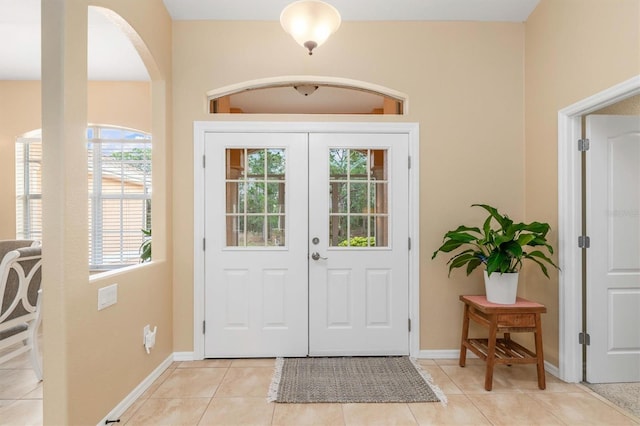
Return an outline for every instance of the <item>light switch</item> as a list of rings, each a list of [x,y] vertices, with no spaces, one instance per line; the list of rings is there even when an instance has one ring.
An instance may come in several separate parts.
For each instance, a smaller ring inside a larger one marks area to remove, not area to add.
[[[117,294],[118,284],[117,283],[98,289],[98,310],[101,310],[116,303],[117,303]]]

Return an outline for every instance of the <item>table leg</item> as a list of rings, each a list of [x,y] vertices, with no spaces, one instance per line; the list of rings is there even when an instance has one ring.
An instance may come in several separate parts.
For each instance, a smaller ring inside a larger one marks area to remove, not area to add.
[[[540,389],[546,389],[546,383],[544,365],[543,345],[542,341],[541,314],[535,314],[536,329],[535,334],[535,343],[536,351],[537,367],[538,385]]]
[[[510,333],[508,332],[504,332],[504,338],[505,344],[508,348],[509,346],[511,341],[510,337]],[[507,366],[511,367],[513,365],[511,364],[507,364]]]
[[[495,362],[495,351],[497,335],[497,315],[493,313],[490,317],[490,321],[488,343],[487,358],[486,363],[485,384],[485,388],[488,392],[492,390],[492,379]]]
[[[466,342],[468,338],[469,324],[469,305],[465,303],[464,307],[463,320],[462,330],[461,337],[461,344],[459,360],[459,366],[464,367],[466,363],[466,355],[467,351],[466,346]]]

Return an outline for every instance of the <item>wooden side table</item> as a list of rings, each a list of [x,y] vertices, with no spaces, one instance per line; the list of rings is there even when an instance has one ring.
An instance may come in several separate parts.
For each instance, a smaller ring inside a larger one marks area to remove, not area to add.
[[[464,310],[459,365],[464,368],[466,361],[466,354],[467,348],[486,362],[485,389],[489,392],[492,388],[493,371],[496,364],[537,364],[538,387],[542,390],[546,388],[544,365],[541,320],[541,314],[546,312],[546,306],[518,297],[515,304],[507,305],[491,303],[487,301],[486,296],[474,295],[460,295],[460,299],[464,304]],[[533,332],[535,339],[535,353],[510,339],[511,332]],[[468,337],[470,319],[489,329],[489,337],[482,339]],[[497,338],[497,332],[504,332],[504,338]]]

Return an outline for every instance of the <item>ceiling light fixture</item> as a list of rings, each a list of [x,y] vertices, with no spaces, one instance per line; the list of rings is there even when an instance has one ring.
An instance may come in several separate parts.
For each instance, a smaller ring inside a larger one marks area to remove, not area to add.
[[[290,4],[284,8],[280,16],[280,22],[285,31],[291,35],[298,44],[308,49],[311,56],[313,49],[323,44],[328,38],[332,34],[340,27],[341,19],[339,12],[334,7],[329,4],[319,0],[300,0]]]
[[[293,86],[295,90],[299,93],[304,96],[308,96],[313,93],[318,89],[318,85],[304,84],[303,85],[299,85]]]

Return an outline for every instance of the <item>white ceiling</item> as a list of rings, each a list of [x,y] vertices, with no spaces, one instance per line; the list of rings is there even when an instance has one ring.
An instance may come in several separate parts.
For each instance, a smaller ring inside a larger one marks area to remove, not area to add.
[[[524,22],[540,0],[326,0],[338,9],[344,21],[414,20],[447,21],[495,21]],[[293,0],[163,0],[173,19],[182,20],[279,20],[280,11]]]
[[[383,20],[444,20],[524,22],[540,0],[330,0],[332,4],[339,10],[344,21]],[[0,80],[40,80],[40,0],[0,0]],[[146,69],[129,40],[106,18],[95,9],[90,7],[89,24],[88,72],[90,80],[149,80]],[[217,20],[278,20],[281,10],[291,1],[287,0],[163,0],[173,19],[178,20],[212,19]]]

